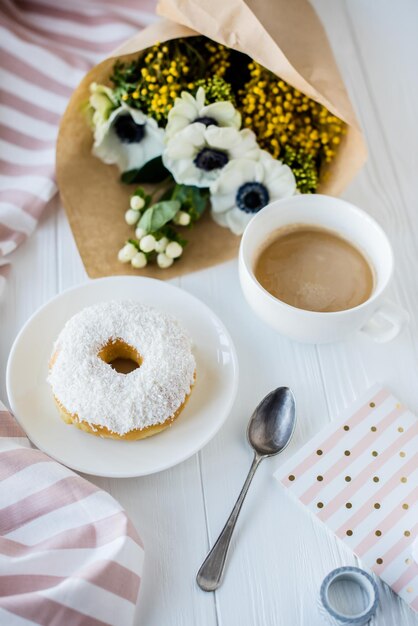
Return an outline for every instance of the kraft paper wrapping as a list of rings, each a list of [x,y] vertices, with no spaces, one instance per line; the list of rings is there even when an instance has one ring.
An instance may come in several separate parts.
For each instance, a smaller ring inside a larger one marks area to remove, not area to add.
[[[121,184],[116,166],[105,165],[91,155],[93,136],[82,110],[89,96],[89,86],[92,81],[108,84],[115,58],[126,61],[136,57],[142,51],[160,41],[202,34],[213,40],[247,54],[308,96],[321,103],[347,123],[348,128],[336,157],[322,176],[319,192],[338,196],[365,161],[366,149],[356,118],[338,70],[321,23],[307,0],[222,0],[161,0],[156,10],[164,19],[141,31],[116,50],[113,55],[92,69],[84,78],[73,94],[62,120],[58,136],[56,161],[58,186],[79,251],[88,275],[93,278],[121,274],[133,274],[168,279],[226,261],[236,256],[240,239],[211,220],[209,211],[189,230],[182,231],[189,242],[181,259],[168,269],[162,270],[153,264],[140,271],[117,261],[117,253],[127,238],[133,237],[133,229],[124,222],[124,214],[129,206],[129,197],[135,187]]]

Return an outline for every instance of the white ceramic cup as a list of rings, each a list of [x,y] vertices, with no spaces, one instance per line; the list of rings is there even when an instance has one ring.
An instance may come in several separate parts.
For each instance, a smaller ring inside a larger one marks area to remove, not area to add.
[[[385,294],[393,273],[393,252],[386,234],[370,215],[353,205],[338,198],[317,194],[307,195],[297,195],[290,198],[274,202],[263,209],[249,223],[242,238],[239,255],[239,273],[242,290],[249,304],[259,317],[282,334],[299,341],[310,343],[326,343],[342,340],[355,331],[360,330],[379,342],[385,342],[395,338],[409,319],[408,313],[398,305],[385,299]],[[372,294],[367,301],[353,308],[336,312],[314,312],[296,308],[277,299],[261,286],[254,274],[254,266],[258,255],[266,243],[279,228],[294,224],[311,225],[325,228],[338,234],[350,242],[360,250],[373,267],[375,282]]]

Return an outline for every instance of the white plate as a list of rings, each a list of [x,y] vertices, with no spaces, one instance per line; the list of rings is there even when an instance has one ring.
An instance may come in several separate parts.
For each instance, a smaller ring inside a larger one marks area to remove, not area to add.
[[[7,390],[11,409],[30,439],[37,447],[67,466],[79,471],[100,476],[123,477],[146,475],[166,469],[186,459],[202,448],[218,431],[229,414],[237,392],[238,374],[237,358],[231,338],[222,323],[207,306],[188,293],[163,281],[146,278],[121,276],[94,280],[64,292],[50,301],[31,317],[16,338],[9,357],[7,368]],[[141,441],[117,441],[93,436],[63,422],[58,415],[49,385],[46,381],[48,364],[54,341],[68,319],[85,307],[99,302],[124,299],[133,299],[171,314],[181,321],[193,340],[193,350],[197,364],[197,379],[189,401],[178,419],[173,425],[160,434]]]

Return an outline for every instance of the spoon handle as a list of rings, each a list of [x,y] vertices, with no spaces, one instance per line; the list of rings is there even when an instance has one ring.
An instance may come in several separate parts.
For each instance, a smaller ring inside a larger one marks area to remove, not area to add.
[[[244,484],[232,511],[227,521],[216,542],[208,554],[205,560],[199,570],[196,579],[197,583],[202,590],[207,591],[214,591],[219,587],[221,583],[227,555],[234,528],[243,503],[249,487],[256,470],[263,457],[259,456],[256,453]]]

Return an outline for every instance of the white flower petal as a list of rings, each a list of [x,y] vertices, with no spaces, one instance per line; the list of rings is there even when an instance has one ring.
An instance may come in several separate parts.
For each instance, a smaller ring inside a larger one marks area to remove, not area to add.
[[[129,106],[122,102],[122,109],[130,114],[136,124],[145,124],[156,125],[155,120],[146,116],[143,112],[137,109],[130,108]]]
[[[114,132],[110,132],[105,135],[101,141],[93,145],[92,153],[103,162],[107,164],[117,164],[120,170],[124,172],[127,160],[125,152],[121,153],[120,146],[120,141]]]
[[[270,182],[268,186],[269,191],[271,200],[275,199],[286,198],[290,197],[296,193],[296,183],[295,178],[292,171],[289,167],[285,165],[286,170],[281,173],[276,180]]]
[[[191,103],[183,100],[177,107],[170,109],[171,119],[175,117],[178,114],[188,119],[190,123],[194,121],[198,115],[199,110],[198,109],[195,102]]]
[[[265,184],[265,172],[263,167],[261,163],[257,161],[250,161],[255,164],[254,165],[253,181],[258,183]]]
[[[195,98],[197,107],[197,111],[200,112],[203,107],[204,107],[206,95],[203,87],[199,87],[196,93],[196,94]]]
[[[211,212],[212,219],[220,226],[225,227],[229,227],[228,223],[227,222],[227,213],[219,213]]]
[[[167,124],[165,135],[165,139],[166,143],[178,132],[182,130],[189,125],[190,121],[186,116],[178,115],[172,119],[169,124],[169,133],[168,130],[168,126]]]
[[[225,212],[231,210],[235,206],[236,194],[235,190],[229,194],[217,195],[211,195],[211,203],[212,211],[216,213],[220,213]]]
[[[251,130],[247,129],[242,129],[244,130],[239,131],[240,139],[231,147],[230,152],[232,158],[237,158],[258,159],[260,149],[257,143],[255,134]]]
[[[206,128],[205,135],[206,140],[209,145],[217,149],[225,150],[228,154],[230,160],[239,158],[258,159],[260,150],[257,143],[255,134],[247,128],[240,131],[231,127],[222,127],[210,126]]]
[[[95,145],[99,145],[102,140],[103,140],[104,136],[108,133],[114,122],[121,112],[122,108],[118,108],[112,112],[108,119],[101,124],[100,125],[96,124],[94,131],[94,141]]]
[[[205,141],[204,137],[205,125],[198,123],[189,125],[170,139],[167,143],[165,150],[165,154],[171,158],[176,159],[186,158],[193,159],[199,150],[205,146]]]
[[[143,142],[136,144],[123,144],[123,152],[121,152],[117,163],[119,166],[120,171],[127,171],[141,167],[146,162],[151,159],[146,155],[144,148],[142,145]],[[118,139],[116,135],[114,137]]]
[[[192,107],[197,114],[200,108],[199,101],[201,98],[202,92],[203,90],[203,101],[204,103],[205,94],[203,89],[199,87],[200,93],[200,98],[196,97],[196,98],[192,96],[189,92],[185,91],[184,90],[181,94],[182,101],[188,105],[190,107]]]
[[[260,158],[260,165],[262,165],[264,170],[264,183],[269,190],[270,200],[288,197],[294,195],[296,188],[296,181],[293,173],[290,167],[280,161],[275,159],[267,153]]]
[[[176,98],[174,105],[168,115],[168,120],[166,128],[166,136],[168,139],[172,137],[180,130],[189,124],[193,123],[195,119],[199,117],[199,112],[202,105],[200,104],[198,99],[193,97],[190,93],[183,91],[180,98]],[[205,96],[203,89],[203,105]],[[202,95],[200,92],[200,99]]]
[[[213,125],[207,127],[205,131],[205,138],[209,146],[214,148],[228,151],[240,141],[239,132],[235,128],[227,127],[218,127]]]
[[[236,235],[240,235],[244,232],[245,228],[249,222],[252,218],[254,214],[244,212],[235,207],[233,209],[224,214],[226,219],[227,224],[231,231]]]
[[[212,181],[210,179],[208,182],[205,176],[206,172],[196,167],[191,159],[171,159],[165,152],[162,159],[165,166],[171,173],[177,183],[182,184],[193,185],[199,187],[208,187]]]
[[[221,101],[213,103],[202,108],[200,112],[200,117],[210,117],[216,120],[221,127],[230,126],[239,129],[241,124],[241,116],[230,101]]]
[[[217,183],[220,192],[225,188],[229,190],[233,184],[236,191],[237,191],[239,187],[247,182],[260,182],[256,179],[261,178],[260,173],[262,169],[257,161],[245,158],[240,158],[231,160],[224,169]]]
[[[212,194],[224,194],[235,190],[235,195],[238,188],[247,181],[252,179],[255,164],[253,161],[242,159],[236,159],[229,162],[223,169],[219,177],[215,182],[211,190]]]
[[[282,162],[276,159],[269,153],[265,150],[260,150],[259,157],[259,161],[263,166],[267,172],[278,163],[281,164]]]
[[[219,169],[214,170],[210,171],[206,171],[201,169],[199,169],[200,175],[199,183],[196,183],[196,186],[203,187],[210,187],[213,182],[217,179],[221,170]],[[190,183],[188,184],[192,184],[194,183]]]
[[[206,128],[204,124],[198,123],[191,124],[183,130],[181,136],[174,139],[177,141],[184,141],[192,143],[196,147],[203,147],[205,144],[205,134]]]
[[[175,142],[170,140],[166,146],[164,154],[168,156],[171,159],[193,159],[196,154],[196,147],[193,143],[183,142]]]
[[[138,144],[130,144],[133,146],[138,145],[142,146],[143,154],[143,162],[144,164],[162,154],[163,146],[159,135],[153,132],[149,132],[147,127],[145,138]],[[133,169],[139,167],[135,163],[135,158],[133,158]]]
[[[179,156],[179,158],[175,155],[166,150],[163,154],[162,160],[164,165],[172,174],[177,182],[179,182],[184,174],[187,170],[190,164],[193,164],[193,161],[186,157]]]

